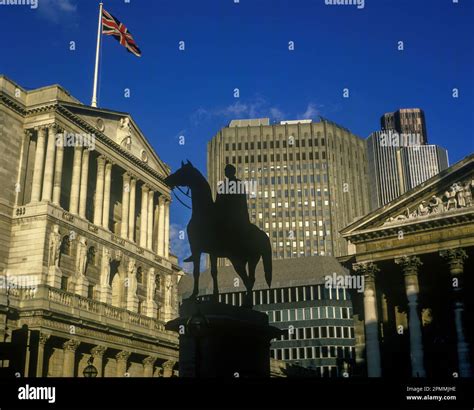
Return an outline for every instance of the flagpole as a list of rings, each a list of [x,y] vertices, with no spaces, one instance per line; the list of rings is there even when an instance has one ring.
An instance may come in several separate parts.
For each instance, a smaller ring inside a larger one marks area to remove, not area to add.
[[[102,12],[103,4],[102,1],[99,5],[99,18],[98,23],[97,42],[96,53],[95,66],[94,75],[93,92],[91,104],[92,107],[97,107],[97,94],[98,80],[99,60],[101,40],[102,22]]]

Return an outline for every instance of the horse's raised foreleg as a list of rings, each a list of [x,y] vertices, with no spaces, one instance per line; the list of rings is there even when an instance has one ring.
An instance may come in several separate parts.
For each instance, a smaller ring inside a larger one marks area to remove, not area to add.
[[[218,301],[219,290],[218,287],[218,282],[217,275],[218,277],[217,261],[217,257],[214,253],[209,255],[210,257],[211,273],[213,281],[213,299],[214,301]]]

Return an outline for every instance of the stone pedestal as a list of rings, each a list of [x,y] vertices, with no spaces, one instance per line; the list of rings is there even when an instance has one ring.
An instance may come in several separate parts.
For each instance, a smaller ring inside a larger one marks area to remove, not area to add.
[[[87,278],[85,276],[81,275],[77,280],[75,284],[75,293],[81,296],[86,297],[88,296],[88,288],[89,282]]]
[[[275,327],[269,326],[267,314],[246,308],[211,302],[184,301],[180,309],[180,317],[171,321],[166,324],[166,329],[178,332],[179,336],[179,377],[226,377],[230,378],[245,377],[270,377],[270,341],[281,335],[282,331]]]
[[[112,302],[112,291],[110,285],[102,285],[100,291],[100,301],[107,304],[111,304]]]

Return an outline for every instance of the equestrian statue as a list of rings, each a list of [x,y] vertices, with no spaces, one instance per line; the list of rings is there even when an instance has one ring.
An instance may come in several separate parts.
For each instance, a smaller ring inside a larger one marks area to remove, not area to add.
[[[248,212],[246,194],[238,189],[219,190],[214,202],[209,184],[203,175],[188,159],[187,163],[181,163],[181,167],[174,173],[165,178],[164,182],[172,189],[176,187],[188,187],[191,193],[192,207],[192,215],[187,227],[187,231],[191,252],[191,256],[184,261],[193,263],[194,286],[190,299],[195,299],[199,293],[199,282],[201,254],[205,253],[209,254],[211,273],[213,281],[213,299],[218,300],[217,258],[224,257],[229,260],[245,285],[246,291],[243,306],[252,307],[252,291],[255,281],[255,272],[258,261],[262,258],[266,282],[270,288],[272,277],[272,253],[270,241],[266,233],[250,222]],[[244,185],[235,176],[236,168],[228,163],[225,168],[226,182],[220,187],[238,186]]]

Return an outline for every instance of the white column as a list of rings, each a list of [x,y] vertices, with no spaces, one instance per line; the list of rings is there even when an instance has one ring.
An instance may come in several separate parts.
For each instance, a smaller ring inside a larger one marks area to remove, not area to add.
[[[158,228],[158,234],[157,243],[158,241],[157,251],[158,255],[163,256],[164,256],[165,233],[165,200],[163,195],[162,194],[159,198],[159,205]]]
[[[112,162],[107,162],[105,166],[105,179],[103,199],[102,223],[102,226],[107,229],[109,229],[109,223],[110,201],[111,179]]]
[[[44,178],[42,194],[42,200],[47,201],[51,201],[52,199],[53,179],[55,159],[55,147],[56,149],[55,140],[55,125],[50,125],[48,133],[48,138],[46,154],[46,158],[44,166]]]
[[[365,286],[364,291],[364,319],[366,338],[366,353],[368,376],[371,377],[381,377],[381,366],[380,351],[378,329],[378,320],[375,283],[375,275],[379,270],[375,264],[368,262],[370,263],[357,263],[352,266],[357,275],[364,275],[364,282]]]
[[[167,259],[169,258],[169,227],[170,229],[169,222],[169,218],[170,202],[171,201],[167,200],[165,201],[164,212],[164,252],[163,256]]]
[[[56,147],[56,156],[54,176],[53,197],[53,204],[60,205],[61,192],[62,174],[63,163],[64,149],[63,140],[61,139],[58,143]]]
[[[459,374],[462,377],[472,377],[472,369],[469,357],[470,357],[470,348],[465,336],[464,323],[464,304],[462,296],[462,289],[463,291],[462,281],[464,273],[464,261],[468,256],[464,249],[460,248],[439,252],[441,255],[448,263],[452,280],[454,307],[454,318],[456,331]]]
[[[124,351],[120,351],[116,356],[116,376],[119,377],[126,377],[128,365],[128,359],[131,353]]]
[[[147,245],[147,240],[148,234],[147,236],[148,221],[147,223],[148,215],[148,190],[149,190],[147,186],[143,184],[141,189],[142,195],[141,201],[140,234],[140,246],[146,249]]]
[[[129,211],[130,189],[130,175],[125,172],[123,175],[122,201],[122,208],[121,231],[121,237],[127,239],[128,237],[128,233]]]
[[[135,214],[136,192],[136,179],[132,178],[130,182],[130,195],[129,218],[129,228],[128,237],[130,241],[134,241],[135,239]]]
[[[32,185],[31,198],[31,202],[36,202],[40,201],[41,189],[42,185],[44,162],[44,158],[46,131],[46,127],[40,127],[37,132],[37,139],[36,148],[34,169]]]
[[[97,158],[97,168],[96,189],[95,193],[94,216],[94,224],[100,226],[102,223],[103,196],[104,194],[104,175],[105,159],[102,155]]]
[[[404,274],[406,295],[407,295],[409,311],[409,319],[410,353],[412,373],[412,377],[425,377],[426,373],[424,367],[424,353],[423,349],[421,324],[418,309],[418,296],[419,292],[418,275],[418,269],[422,264],[421,260],[415,256],[406,256],[408,257],[397,258],[394,262],[402,267]]]
[[[89,152],[90,152],[87,148],[83,150],[82,159],[81,181],[80,188],[80,198],[79,215],[84,218],[86,217],[87,194],[88,184],[88,180],[89,158]]]
[[[154,364],[157,359],[158,358],[150,356],[143,359],[143,367],[144,371],[143,373],[143,377],[153,377],[153,374]]]
[[[63,343],[63,350],[64,354],[63,359],[63,377],[74,377],[75,363],[75,353],[80,343],[79,341],[75,340],[69,340]]]
[[[151,250],[153,250],[153,225],[154,219],[153,215],[154,201],[154,191],[150,190],[148,193],[148,207],[147,228],[147,248]]]
[[[74,146],[73,170],[70,197],[70,204],[69,211],[74,214],[78,214],[80,188],[81,172],[82,150],[82,146]]]

